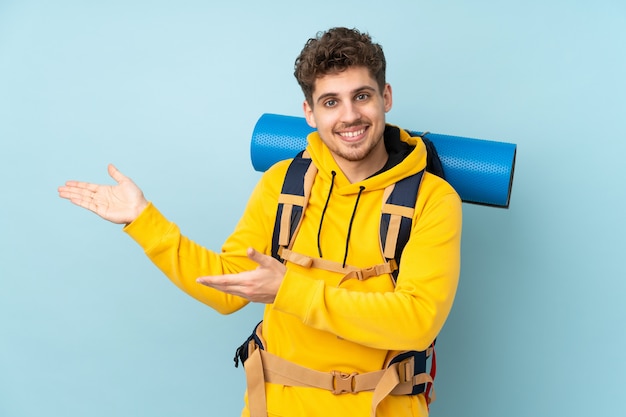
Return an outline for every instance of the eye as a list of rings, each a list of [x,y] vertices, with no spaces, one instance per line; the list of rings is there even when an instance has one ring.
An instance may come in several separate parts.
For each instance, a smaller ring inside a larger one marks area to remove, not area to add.
[[[325,102],[324,101],[324,106],[327,107],[334,107],[337,103],[337,101],[333,99],[330,99]]]
[[[357,95],[356,94],[355,100],[358,101],[364,101],[366,100],[371,96],[367,93],[361,93]]]

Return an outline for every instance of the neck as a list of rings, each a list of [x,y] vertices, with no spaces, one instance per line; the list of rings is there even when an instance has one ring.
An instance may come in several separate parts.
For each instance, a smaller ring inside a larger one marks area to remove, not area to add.
[[[386,163],[388,158],[388,154],[383,141],[381,140],[379,144],[363,159],[356,161],[352,161],[335,156],[336,163],[350,182],[351,183],[359,182],[371,176],[382,169]]]

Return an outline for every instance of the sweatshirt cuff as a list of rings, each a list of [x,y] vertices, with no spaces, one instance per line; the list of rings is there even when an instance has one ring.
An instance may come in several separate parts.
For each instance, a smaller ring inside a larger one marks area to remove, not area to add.
[[[312,306],[314,305],[314,300],[319,297],[323,298],[324,282],[320,280],[315,280],[310,278],[305,275],[297,273],[293,271],[288,271],[285,276],[277,294],[273,306],[274,309],[297,317],[305,324],[310,316]]]
[[[123,228],[123,231],[129,235],[133,239],[146,251],[158,244],[164,235],[171,229],[172,225],[151,202],[150,202],[137,218]]]

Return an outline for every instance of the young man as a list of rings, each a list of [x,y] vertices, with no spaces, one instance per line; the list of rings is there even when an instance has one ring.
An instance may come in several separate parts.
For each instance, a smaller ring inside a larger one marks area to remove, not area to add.
[[[389,265],[381,252],[380,228],[381,208],[386,188],[425,169],[427,156],[423,141],[384,121],[392,105],[392,90],[385,80],[385,59],[381,48],[366,34],[344,28],[333,28],[308,41],[297,60],[294,73],[305,95],[304,112],[307,122],[318,131],[309,135],[307,151],[317,172],[313,177],[309,198],[293,246],[282,253],[284,263],[270,256],[281,190],[290,161],[279,162],[264,174],[252,194],[242,217],[220,252],[209,251],[183,236],[176,225],[168,221],[129,178],[110,165],[109,172],[118,185],[109,186],[70,181],[58,189],[60,196],[115,223],[126,224],[124,229],[145,251],[148,257],[182,290],[225,315],[238,310],[251,301],[266,304],[260,336],[263,350],[251,350],[246,365],[248,392],[243,415],[298,416],[428,416],[428,401],[423,392],[395,392],[397,385],[425,385],[410,371],[388,366],[391,358],[399,351],[427,351],[441,329],[451,309],[457,285],[460,265],[461,199],[445,181],[427,172],[422,175],[408,240],[403,250],[397,278],[384,268],[366,278],[350,271],[371,271],[373,266]]]

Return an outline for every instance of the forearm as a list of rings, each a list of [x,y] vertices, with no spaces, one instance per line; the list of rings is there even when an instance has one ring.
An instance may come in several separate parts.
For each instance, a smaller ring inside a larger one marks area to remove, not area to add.
[[[179,288],[198,300],[210,306],[222,314],[226,314],[236,311],[245,305],[247,301],[201,285],[196,282],[197,277],[209,275],[220,275],[226,272],[232,272],[237,269],[237,265],[230,265],[218,254],[205,248],[182,235],[178,227],[167,219],[150,203],[143,212],[131,223],[127,225],[124,229],[143,249],[152,262]]]
[[[423,350],[430,345],[440,331],[451,309],[456,284],[452,281],[436,292],[431,290],[427,294],[423,293],[402,291],[386,292],[360,292],[331,286],[322,281],[292,274],[286,277],[275,303],[275,309],[296,316],[305,324],[317,329],[327,331],[345,339],[364,345],[376,348],[392,350],[415,349]]]

